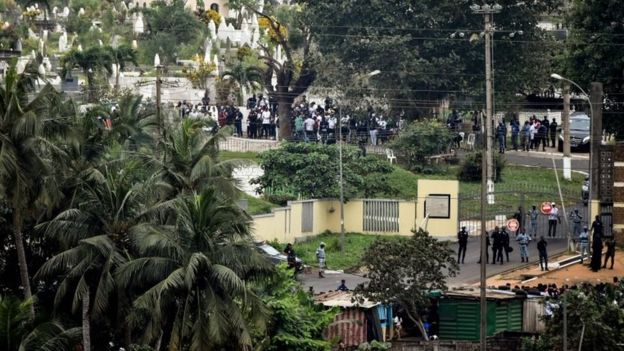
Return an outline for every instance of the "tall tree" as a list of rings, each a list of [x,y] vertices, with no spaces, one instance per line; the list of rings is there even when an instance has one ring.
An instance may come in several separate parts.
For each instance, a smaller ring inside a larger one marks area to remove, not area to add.
[[[561,57],[561,74],[576,82],[588,92],[591,82],[602,82],[606,98],[603,113],[604,128],[610,133],[614,133],[617,139],[624,140],[624,27],[622,20],[624,13],[624,9],[618,0],[592,0],[584,1],[576,0],[571,2],[566,21],[569,28],[569,35],[566,41],[565,51]]]
[[[50,112],[51,102],[56,94],[54,88],[48,84],[38,90],[36,84],[38,77],[35,65],[30,64],[23,74],[17,74],[15,66],[11,66],[0,89],[0,189],[3,200],[7,203],[12,214],[12,227],[19,265],[20,277],[25,299],[30,300],[32,295],[23,236],[24,221],[35,213],[37,201],[56,197],[51,193],[56,192],[45,179],[50,173],[50,166],[46,161],[45,156],[50,149],[56,149],[54,145],[48,142],[48,138],[52,136],[55,126],[54,116]],[[31,316],[34,317],[34,307],[30,304]]]
[[[480,35],[484,27],[482,15],[471,14],[469,0],[417,1],[329,0],[325,1],[306,1],[305,16],[314,19],[312,34],[324,59],[319,61],[324,69],[319,71],[323,85],[316,88],[323,92],[332,93],[331,87],[339,86],[339,90],[346,90],[358,83],[358,76],[380,69],[382,73],[369,81],[373,97],[388,103],[395,111],[405,110],[410,117],[429,113],[445,99],[456,100],[464,105],[484,98],[484,41]],[[513,0],[497,1],[504,9],[494,16],[496,32],[494,36],[494,63],[497,97],[513,98],[517,94],[529,94],[548,83],[548,76],[550,39],[536,26],[539,18],[560,5],[560,0],[521,2]]]
[[[115,59],[112,54],[112,50],[108,47],[93,46],[81,51],[73,49],[63,56],[61,60],[62,72],[61,74],[63,78],[71,76],[71,71],[75,68],[80,68],[87,78],[88,98],[88,102],[95,102],[97,94],[96,91],[96,75],[102,72],[112,74],[112,65]]]
[[[316,52],[312,46],[312,35],[309,23],[311,19],[302,13],[300,5],[272,3],[262,7],[256,0],[236,0],[230,2],[230,6],[234,8],[244,7],[258,16],[259,22],[264,29],[264,42],[261,46],[263,53],[259,58],[267,65],[264,74],[264,85],[270,96],[274,97],[278,103],[279,125],[279,138],[290,138],[292,133],[292,123],[290,114],[294,100],[306,91],[315,80],[317,73],[313,66],[313,62],[316,57]],[[279,48],[284,57],[276,57],[276,52]],[[272,85],[275,77],[276,84]]]
[[[437,289],[446,290],[446,277],[455,276],[459,269],[452,250],[446,243],[437,240],[421,229],[417,229],[411,237],[400,240],[377,239],[363,254],[362,263],[369,271],[370,283],[359,285],[356,289],[356,293],[360,298],[365,297],[373,301],[399,304],[404,308],[408,316],[416,325],[424,338],[429,340],[424,328],[422,314],[424,310],[430,303],[428,296],[429,292]]]
[[[117,276],[121,284],[135,291],[143,291],[134,302],[138,315],[147,313],[148,317],[141,319],[140,329],[146,339],[154,343],[164,342],[170,349],[209,350],[228,345],[228,349],[244,349],[251,346],[251,326],[261,322],[248,313],[264,315],[264,309],[260,300],[251,288],[253,282],[259,282],[271,274],[272,268],[269,262],[257,252],[252,243],[249,228],[249,217],[230,199],[222,197],[212,188],[207,188],[200,193],[175,199],[161,208],[166,212],[172,211],[176,223],[168,230],[154,230],[153,226],[145,225],[132,230],[131,243],[140,256],[122,266]]]

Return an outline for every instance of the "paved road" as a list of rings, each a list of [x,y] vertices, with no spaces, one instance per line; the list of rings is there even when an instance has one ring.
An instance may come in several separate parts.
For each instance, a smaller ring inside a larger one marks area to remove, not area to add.
[[[562,153],[557,152],[556,148],[546,148],[547,152],[535,151],[530,151],[526,152],[520,151],[508,151],[505,153],[505,157],[508,162],[512,164],[538,167],[553,168],[552,159],[554,157],[557,169],[563,168]],[[587,153],[573,153],[572,156],[571,166],[573,171],[588,172],[589,168],[589,157]]]
[[[460,272],[456,277],[448,278],[447,283],[450,286],[473,284],[478,282],[480,278],[480,265],[477,263],[479,259],[479,238],[474,237],[469,239],[465,261],[465,264],[460,264]],[[490,261],[486,268],[486,273],[488,277],[525,265],[520,260],[519,248],[516,242],[511,242],[514,251],[510,253],[510,262],[503,264],[491,264],[492,254],[490,249]],[[567,239],[558,239],[547,239],[548,243],[548,253],[551,257],[566,250],[567,243]],[[535,264],[539,263],[536,246],[535,238],[529,245],[529,255],[530,263]],[[453,248],[457,249],[457,244],[453,244]],[[513,237],[510,239],[513,241]]]
[[[347,287],[351,289],[355,288],[359,284],[369,280],[361,275],[343,273],[331,274],[326,274],[324,278],[319,278],[317,272],[306,274],[299,274],[298,279],[304,286],[306,291],[312,286],[315,293],[324,292],[334,290],[340,285],[341,279],[345,279]],[[479,259],[479,238],[474,237],[469,239],[465,261],[465,264],[460,264],[460,273],[455,277],[447,279],[447,286],[471,285],[477,283],[480,278],[480,265],[477,263]],[[527,264],[520,261],[519,250],[518,245],[514,242],[511,243],[514,250],[510,255],[510,262],[502,265],[488,263],[486,273],[488,277],[498,274],[502,272],[520,267]],[[551,257],[566,250],[567,240],[558,238],[556,239],[548,239],[548,252]],[[530,264],[539,264],[536,248],[536,240],[533,240],[529,247]],[[453,242],[452,247],[457,250],[457,244]],[[490,260],[492,255],[490,251]]]

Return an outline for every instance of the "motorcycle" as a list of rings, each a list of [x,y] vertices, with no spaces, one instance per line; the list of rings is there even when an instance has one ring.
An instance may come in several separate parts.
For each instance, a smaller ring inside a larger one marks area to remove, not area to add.
[[[589,177],[586,177],[582,185],[582,190],[581,195],[583,203],[586,207],[588,205],[589,197]]]

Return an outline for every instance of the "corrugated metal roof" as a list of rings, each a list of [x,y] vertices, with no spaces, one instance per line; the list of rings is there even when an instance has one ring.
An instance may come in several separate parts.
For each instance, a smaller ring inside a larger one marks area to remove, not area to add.
[[[352,292],[338,291],[331,291],[329,292],[323,293],[314,296],[314,302],[322,304],[327,307],[336,307],[347,308],[358,307],[368,309],[379,305],[379,303],[368,301],[370,300],[365,299],[361,304],[354,300]]]
[[[348,347],[356,347],[367,340],[367,321],[364,313],[362,310],[354,309],[346,310],[336,316],[333,323],[328,326],[325,331],[325,335],[326,339],[338,339]]]

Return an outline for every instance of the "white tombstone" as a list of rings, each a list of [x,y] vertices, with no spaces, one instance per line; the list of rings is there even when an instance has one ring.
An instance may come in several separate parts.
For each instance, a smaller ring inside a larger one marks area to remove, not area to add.
[[[100,47],[103,47],[104,46],[102,40],[100,39],[98,39],[98,43]]]
[[[67,6],[65,7],[64,7],[61,16],[67,18],[69,16],[70,12],[69,8]]]
[[[31,50],[30,58],[34,60],[35,58],[36,60],[36,54],[35,50]]]
[[[43,32],[42,39],[47,42],[49,34],[49,31],[47,29],[43,30]]]
[[[59,50],[59,52],[63,53],[64,52],[67,50],[67,46],[68,42],[67,34],[64,30],[63,32],[59,38],[58,46]]]
[[[58,7],[56,6],[54,6],[52,10],[52,15],[55,17],[57,15],[58,11]]]
[[[120,11],[124,12],[127,11],[128,11],[128,7],[126,5],[125,1],[121,1],[120,3],[119,1]]]
[[[258,10],[259,12],[263,12],[264,6],[264,0],[259,0],[258,3]]]
[[[85,11],[84,8],[80,8],[78,12],[78,16],[82,16],[85,15]]]
[[[31,30],[33,29],[28,28],[28,37],[31,39],[38,39],[38,37],[34,31]]]
[[[136,34],[143,34],[144,32],[144,24],[142,14],[139,14],[133,24],[133,32]]]
[[[55,26],[54,32],[59,33],[63,31],[63,28],[58,22]]]
[[[131,43],[132,48],[136,50],[138,48],[138,44],[137,40],[132,40],[132,45]]]
[[[38,51],[43,54],[44,53],[45,45],[43,40],[41,39],[39,39],[38,44]]]
[[[215,65],[215,75],[217,76],[221,75],[219,73],[219,65],[218,56],[216,53],[213,57],[212,63]]]
[[[121,40],[121,36],[119,35],[113,35],[111,39],[111,43],[110,44],[112,48],[118,48],[120,44]]]
[[[235,37],[235,29],[231,22],[227,26],[227,30],[226,39],[231,39],[229,40],[234,41]]]
[[[227,26],[224,19],[221,19],[221,20],[217,27],[217,34],[220,35],[221,35],[221,32],[223,32],[227,30]]]
[[[213,40],[217,38],[217,33],[216,31],[217,29],[214,23],[214,21],[209,21],[208,26],[210,37]]]
[[[43,64],[40,64],[38,67],[38,72],[41,76],[45,76],[46,72],[45,68]]]
[[[160,58],[158,52],[156,55],[155,53],[154,60],[154,67],[156,67],[160,66],[161,63]]]
[[[81,44],[78,44],[77,51],[82,52],[83,50],[83,48]]]
[[[47,56],[43,58],[42,63],[46,71],[50,72],[52,69],[51,61],[50,60]]]
[[[128,9],[131,10],[135,8],[135,3],[131,1],[128,5]]]
[[[210,45],[206,45],[205,47],[204,62],[205,64],[210,63],[211,51],[211,47]]]

